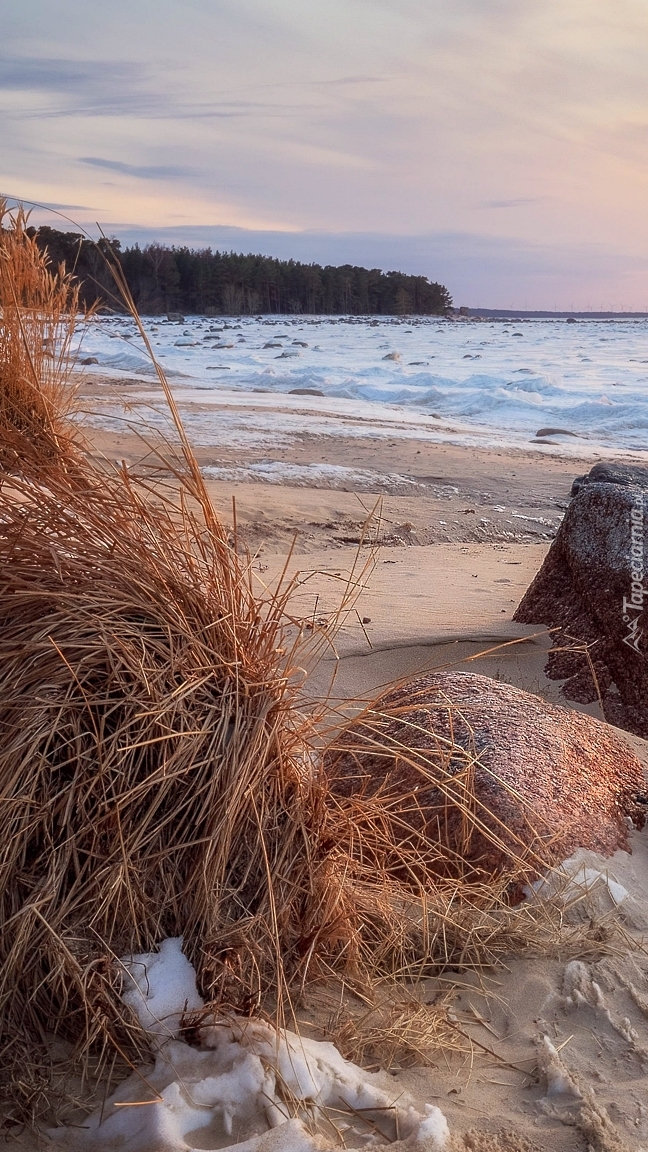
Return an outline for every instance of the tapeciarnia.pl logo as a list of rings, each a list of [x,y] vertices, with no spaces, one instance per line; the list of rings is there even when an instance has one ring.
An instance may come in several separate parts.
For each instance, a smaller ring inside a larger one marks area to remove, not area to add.
[[[639,627],[639,619],[648,590],[643,586],[644,570],[644,513],[643,490],[635,494],[630,515],[630,561],[631,591],[630,598],[623,596],[623,620],[628,626],[628,631],[622,642],[640,653],[639,643],[643,632]]]

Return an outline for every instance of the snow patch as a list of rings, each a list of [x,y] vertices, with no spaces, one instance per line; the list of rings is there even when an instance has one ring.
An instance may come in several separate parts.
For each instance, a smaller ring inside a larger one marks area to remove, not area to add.
[[[195,970],[182,952],[182,938],[163,940],[158,952],[125,957],[118,961],[125,980],[123,999],[148,1033],[155,1053],[154,1065],[130,1076],[81,1128],[52,1130],[49,1134],[56,1145],[80,1152],[184,1152],[196,1147],[247,1152],[322,1152],[342,1146],[361,1148],[406,1139],[412,1146],[424,1139],[426,1152],[443,1152],[450,1132],[444,1116],[435,1105],[425,1104],[423,1113],[387,1074],[367,1072],[344,1059],[334,1045],[305,1038],[288,1031],[279,1032],[264,1022],[236,1017],[207,1019],[199,1029],[199,1046],[193,1047],[179,1038],[183,1013],[201,1010],[204,1004],[197,990]]]
[[[586,898],[589,909],[594,904],[601,913],[618,907],[630,897],[627,888],[616,879],[609,869],[605,860],[596,854],[580,848],[576,853],[545,876],[531,883],[525,890],[529,898],[537,897],[541,899],[557,899],[565,906]]]
[[[168,938],[161,942],[158,953],[136,955],[120,960],[124,978],[123,1001],[135,1014],[141,1026],[150,1036],[160,1040],[178,1037],[183,1013],[200,1010],[205,1005],[197,990],[195,970],[182,951],[183,938]]]
[[[560,1057],[559,1053],[548,1036],[544,1035],[538,1046],[538,1065],[540,1070],[546,1078],[548,1098],[563,1097],[570,1097],[574,1099],[581,1099],[582,1093]]]

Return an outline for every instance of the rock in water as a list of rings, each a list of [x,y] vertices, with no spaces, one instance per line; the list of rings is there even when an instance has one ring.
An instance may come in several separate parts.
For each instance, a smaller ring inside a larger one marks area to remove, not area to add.
[[[443,853],[438,870],[455,873],[466,863],[476,877],[509,867],[515,858],[524,858],[527,877],[537,874],[545,864],[565,860],[580,846],[607,855],[628,846],[628,818],[642,828],[648,808],[648,785],[640,763],[625,741],[608,725],[582,713],[556,706],[510,685],[480,675],[454,672],[424,675],[382,695],[365,713],[349,724],[325,756],[325,768],[334,795],[359,799],[382,795],[388,799],[388,816],[399,839],[415,844],[419,832],[437,840]]]
[[[621,478],[614,482],[602,482],[591,473],[574,497],[543,564],[514,614],[513,620],[559,628],[546,669],[549,678],[566,680],[561,690],[567,698],[583,703],[594,702],[600,695],[607,720],[646,738],[648,729],[648,493],[636,481],[637,469],[628,469],[636,482],[630,483],[624,470],[619,469]],[[590,645],[588,659],[583,650],[583,644]]]

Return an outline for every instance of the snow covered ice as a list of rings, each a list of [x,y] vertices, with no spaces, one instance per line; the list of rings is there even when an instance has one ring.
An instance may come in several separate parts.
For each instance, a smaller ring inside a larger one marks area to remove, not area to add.
[[[407,419],[425,429],[435,420],[458,422],[447,438],[468,442],[480,430],[497,431],[509,444],[525,443],[542,428],[559,428],[577,437],[560,436],[562,450],[598,447],[634,450],[645,448],[648,425],[648,322],[642,320],[586,321],[568,325],[562,320],[455,322],[426,317],[399,318],[325,317],[294,317],[188,318],[182,324],[147,318],[144,322],[155,353],[180,393],[187,385],[200,392],[203,400],[227,393],[281,396],[306,388],[323,396],[298,396],[298,405],[334,414],[354,411],[370,421]],[[151,378],[155,374],[133,320],[114,317],[94,320],[84,340],[81,356],[99,361],[90,371],[117,370]]]
[[[262,1021],[233,1017],[204,1020],[199,1048],[179,1039],[182,1015],[204,1007],[196,987],[196,973],[182,952],[182,938],[163,940],[158,952],[121,958],[124,980],[123,999],[149,1034],[155,1055],[155,1065],[129,1077],[81,1129],[57,1129],[49,1134],[61,1147],[80,1152],[184,1152],[194,1147],[218,1149],[235,1148],[239,1152],[320,1152],[341,1146],[375,1148],[396,1138],[410,1140],[412,1147],[424,1140],[426,1152],[442,1152],[450,1132],[439,1108],[426,1104],[422,1112],[387,1074],[369,1073],[343,1059],[334,1046],[275,1029]]]
[[[252,478],[261,479],[268,483],[284,484],[288,483],[295,487],[315,487],[319,488],[365,490],[372,491],[376,488],[408,495],[419,486],[413,479],[399,474],[382,475],[371,470],[344,467],[339,465],[325,464],[296,465],[282,462],[271,461],[253,464],[246,468],[228,468],[217,466],[206,466],[203,470],[205,475],[220,480],[234,481]]]

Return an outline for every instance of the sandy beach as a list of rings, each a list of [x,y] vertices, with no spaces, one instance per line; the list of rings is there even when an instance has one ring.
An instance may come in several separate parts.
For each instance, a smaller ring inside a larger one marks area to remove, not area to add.
[[[273,587],[283,572],[298,580],[291,603],[294,614],[316,630],[329,629],[345,592],[354,591],[354,601],[335,624],[335,640],[306,680],[307,691],[327,692],[334,676],[336,698],[363,697],[395,679],[431,668],[466,666],[561,702],[560,684],[543,676],[550,637],[543,628],[513,623],[512,614],[541,565],[568,505],[573,479],[602,457],[599,450],[579,457],[570,443],[569,452],[535,443],[524,449],[430,442],[427,433],[387,436],[366,421],[355,421],[352,437],[337,430],[324,435],[311,432],[313,398],[288,396],[281,399],[296,424],[286,435],[245,442],[245,432],[270,418],[267,407],[206,400],[197,410],[208,422],[195,451],[217,511],[232,529],[234,514],[240,545],[250,551],[252,576],[258,591]],[[80,408],[94,459],[146,469],[146,443],[156,443],[158,426],[152,415],[164,409],[157,389],[139,378],[95,372],[78,377]],[[196,412],[195,392],[174,387],[182,416]],[[648,451],[626,457],[639,463],[648,460]],[[599,705],[577,706],[600,718]],[[269,456],[277,467],[268,471]],[[319,474],[305,471],[316,464]]]
[[[513,624],[512,614],[541,563],[567,505],[572,479],[594,462],[532,448],[516,451],[361,437],[310,437],[305,410],[303,432],[272,453],[286,465],[333,464],[381,476],[408,476],[418,483],[414,494],[363,487],[331,487],[325,471],[319,485],[209,478],[210,492],[225,521],[233,525],[232,497],[240,540],[250,550],[252,579],[271,589],[285,568],[298,578],[290,609],[305,629],[324,641],[318,664],[304,669],[306,693],[322,697],[328,692],[344,709],[348,700],[368,699],[383,685],[417,671],[448,667],[481,672],[561,703],[559,683],[546,680],[543,671],[550,639],[543,629]],[[579,937],[546,955],[514,955],[503,967],[479,974],[457,973],[417,986],[416,997],[428,1004],[451,986],[453,1001],[450,1017],[457,1031],[456,1051],[432,1051],[422,1067],[391,1067],[390,1080],[418,1100],[435,1103],[446,1116],[457,1147],[481,1152],[547,1150],[558,1152],[638,1152],[648,1146],[648,956],[641,940],[648,929],[648,841],[646,833],[631,833],[632,855],[619,851],[609,862],[583,852],[570,868],[578,883],[563,882],[564,919]],[[91,451],[99,458],[142,466],[143,444],[135,430],[94,428]],[[219,445],[196,449],[201,468],[246,469],[267,457],[267,448]],[[82,384],[82,405],[87,408],[128,403],[138,382],[93,379]],[[333,1002],[306,996],[301,1026],[318,1038],[327,1038]],[[358,594],[330,638],[336,609],[351,584]],[[648,748],[640,739],[624,734],[648,769]],[[576,706],[600,718],[599,705]]]

